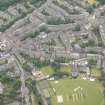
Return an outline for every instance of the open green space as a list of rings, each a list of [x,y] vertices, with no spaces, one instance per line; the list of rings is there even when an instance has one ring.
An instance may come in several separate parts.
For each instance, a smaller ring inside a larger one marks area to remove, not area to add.
[[[51,97],[51,101],[52,105],[104,105],[104,104],[103,87],[101,83],[97,79],[96,81],[82,80],[78,78],[79,79],[72,79],[68,77],[69,78],[65,78],[51,81],[49,79],[49,81],[51,85],[50,90],[48,90],[50,89],[46,88],[45,87],[43,92],[45,95],[46,97],[46,94]],[[42,68],[41,67],[42,72],[46,75],[50,75],[54,73],[54,71],[52,67],[51,66],[47,66]],[[92,73],[91,71],[92,76],[96,76],[97,77],[101,76],[101,74],[100,69],[95,68],[97,67],[92,67]],[[72,69],[72,67],[68,66],[61,66],[60,68],[60,72],[65,72],[70,73],[70,72]],[[59,104],[57,96],[58,97],[60,96],[63,98],[63,102],[60,103]],[[52,95],[51,94],[50,96],[51,91],[51,89],[52,87],[52,91],[56,92]],[[47,86],[46,84],[45,86]],[[50,93],[49,92],[50,91]]]
[[[54,69],[50,66],[44,66],[46,67],[42,67],[41,70],[44,74],[45,75],[52,75],[54,73]],[[59,71],[61,72],[65,72],[69,74],[71,72],[72,68],[71,66],[61,66]]]
[[[56,82],[57,81],[51,81],[52,86],[55,90],[56,91],[56,95],[51,97],[52,105],[103,105],[103,100],[104,102],[102,91],[103,93],[103,88],[101,84],[97,81],[93,82],[85,80],[73,79],[69,79],[69,78],[67,79],[61,79]],[[61,96],[63,97],[63,101],[62,103],[58,103],[57,98],[57,96]],[[76,90],[77,88],[77,90],[78,91],[73,91]],[[78,90],[77,87],[78,88],[79,88]]]
[[[41,71],[42,71],[44,75],[50,75],[54,73],[53,68],[50,66],[46,66],[42,68],[41,67]]]
[[[92,67],[91,72],[91,76],[100,77],[101,75],[101,70],[95,67]]]
[[[44,66],[46,67],[42,67],[41,70],[42,71],[44,75],[51,75],[55,73],[53,67],[51,66]],[[91,76],[96,77],[101,77],[101,70],[96,67],[93,66],[91,69]],[[65,72],[69,74],[71,73],[72,67],[70,66],[61,66],[59,71],[61,72]]]

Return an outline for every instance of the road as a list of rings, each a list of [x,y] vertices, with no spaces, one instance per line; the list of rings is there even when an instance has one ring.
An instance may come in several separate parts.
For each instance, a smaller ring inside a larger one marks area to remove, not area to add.
[[[22,97],[22,102],[24,98],[25,98],[25,102],[26,104],[25,105],[31,105],[29,101],[29,91],[27,87],[25,85],[25,74],[23,69],[21,65],[21,62],[17,56],[15,52],[14,56],[16,63],[21,73],[20,78],[22,84],[21,85],[21,89]],[[22,103],[22,105],[24,105],[23,102]]]

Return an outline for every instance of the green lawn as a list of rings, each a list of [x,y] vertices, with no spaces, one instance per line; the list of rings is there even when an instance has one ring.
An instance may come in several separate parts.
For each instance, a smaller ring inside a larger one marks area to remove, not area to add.
[[[60,71],[63,72],[65,72],[70,73],[72,69],[72,67],[70,66],[61,66],[61,67]]]
[[[41,71],[42,71],[44,75],[50,75],[54,73],[53,68],[51,66],[47,66],[42,68],[41,67]]]
[[[91,76],[93,76],[100,77],[101,75],[101,70],[95,67],[94,66],[91,70]]]
[[[54,71],[52,67],[51,66],[47,66],[42,68],[41,67],[41,71],[46,75],[50,75],[54,73]],[[72,69],[72,67],[70,66],[62,66],[61,65],[60,72],[65,72],[70,73],[70,72]]]
[[[95,0],[87,0],[89,4],[90,2],[91,6],[92,4],[96,4],[98,2]]]
[[[53,87],[53,89],[54,87],[56,91],[56,95],[51,97],[52,101],[52,105],[102,105],[103,100],[103,96],[102,91],[103,89],[101,85],[98,81],[93,82],[84,80],[75,79],[71,79],[67,78],[69,79],[61,79],[57,82],[59,83],[55,83],[55,81],[51,81],[51,83]],[[58,103],[57,100],[57,96],[63,96],[63,103]],[[73,90],[76,88],[80,86],[83,90],[79,90],[75,92]],[[75,100],[77,101],[73,101],[73,94],[77,94],[75,98],[74,99]],[[82,94],[82,96],[80,96],[78,95]],[[76,98],[77,96],[77,100]]]

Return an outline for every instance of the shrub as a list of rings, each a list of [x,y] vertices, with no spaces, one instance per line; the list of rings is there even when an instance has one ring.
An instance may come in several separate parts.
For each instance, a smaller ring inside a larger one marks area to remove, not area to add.
[[[81,30],[80,25],[76,25],[73,31],[80,31]]]

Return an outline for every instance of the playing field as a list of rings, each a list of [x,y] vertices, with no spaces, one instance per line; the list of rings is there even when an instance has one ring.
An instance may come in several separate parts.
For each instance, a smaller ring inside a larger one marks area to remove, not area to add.
[[[51,85],[50,89],[47,88],[44,90],[44,92],[45,93],[49,93],[45,91],[45,90],[51,90],[52,87],[53,91],[55,91],[55,95],[51,95],[51,101],[52,105],[105,105],[105,104],[102,103],[104,103],[103,94],[103,89],[102,84],[98,81],[91,81],[87,80],[75,79],[65,78],[67,79],[60,79],[53,81],[49,81]],[[41,69],[44,74],[46,75],[50,75],[54,73],[54,71],[51,66],[46,66]],[[70,72],[72,68],[69,66],[61,66],[60,71],[61,72],[65,72],[70,73]],[[97,76],[99,77],[100,75],[100,71],[98,69],[94,68],[92,68],[92,76]],[[50,91],[51,93],[53,92],[51,91]],[[46,84],[45,86],[47,86]]]
[[[56,91],[56,95],[54,97],[53,95],[51,99],[52,101],[52,105],[105,105],[103,104],[102,104],[104,100],[103,101],[103,96],[102,92],[103,90],[101,84],[97,81],[91,82],[91,81],[75,79],[71,79],[67,78],[69,79],[61,79],[56,82],[57,81],[51,81],[52,86],[55,90]],[[63,98],[62,99],[58,99],[59,95],[61,97],[59,98]],[[58,101],[62,100],[61,101],[61,102]]]

